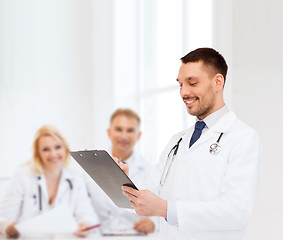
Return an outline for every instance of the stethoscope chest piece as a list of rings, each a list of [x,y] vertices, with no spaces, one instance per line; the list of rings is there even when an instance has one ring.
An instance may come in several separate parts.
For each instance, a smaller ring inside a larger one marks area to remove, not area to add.
[[[213,155],[217,154],[221,151],[221,147],[220,147],[219,143],[222,137],[223,133],[224,132],[222,132],[219,137],[217,141],[214,143],[210,145],[210,147],[209,152]]]
[[[211,145],[209,151],[210,153],[214,155],[219,153],[221,151],[221,147],[218,143],[214,143],[212,144]]]

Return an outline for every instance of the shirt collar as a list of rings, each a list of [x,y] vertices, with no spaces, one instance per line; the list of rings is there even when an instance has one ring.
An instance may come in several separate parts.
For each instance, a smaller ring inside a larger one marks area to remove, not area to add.
[[[133,160],[135,157],[135,151],[133,151],[133,152],[123,163],[129,164],[129,163],[133,162]]]
[[[227,113],[229,112],[229,110],[227,106],[228,105],[224,105],[223,107],[213,113],[209,115],[205,118],[202,120],[204,121],[206,125],[205,128],[210,128],[221,118]],[[196,121],[199,121],[198,117],[197,119],[196,117]]]

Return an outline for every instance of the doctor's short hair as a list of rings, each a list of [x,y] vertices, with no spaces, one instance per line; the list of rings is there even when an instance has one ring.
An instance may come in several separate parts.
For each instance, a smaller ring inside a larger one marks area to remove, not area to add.
[[[129,108],[119,108],[113,112],[110,118],[110,125],[111,125],[114,119],[118,116],[125,116],[129,118],[133,118],[137,120],[138,124],[139,127],[141,123],[141,121],[140,116],[133,110]]]
[[[66,151],[66,157],[64,161],[64,166],[68,166],[70,162],[70,156],[69,151],[70,153],[70,148],[66,140],[56,127],[49,125],[44,125],[36,131],[33,144],[33,160],[32,158],[33,169],[35,173],[42,174],[43,172],[43,163],[40,157],[39,152],[39,139],[44,136],[49,136],[61,142],[64,147]]]
[[[197,62],[202,61],[203,63],[209,70],[213,75],[213,76],[220,72],[224,78],[224,82],[225,84],[228,68],[227,64],[224,58],[220,53],[215,50],[211,48],[199,48],[190,52],[186,55],[180,59],[184,64],[191,62]]]

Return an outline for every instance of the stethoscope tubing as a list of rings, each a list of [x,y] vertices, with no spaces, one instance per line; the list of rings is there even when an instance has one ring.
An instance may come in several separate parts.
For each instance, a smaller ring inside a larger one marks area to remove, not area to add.
[[[175,157],[177,154],[180,142],[182,141],[182,138],[180,138],[177,143],[173,147],[170,151],[167,156],[167,160],[163,171],[162,174],[160,181],[160,185],[163,186],[164,184],[170,169],[173,161]],[[172,155],[171,161],[169,161],[170,156],[172,152],[173,151],[174,151]]]
[[[178,141],[173,147],[168,154],[167,157],[166,163],[163,170],[160,181],[160,185],[163,186],[164,184],[170,169],[173,161],[175,157],[177,154],[180,142],[182,141],[182,136]],[[224,133],[222,131],[219,136],[216,142],[216,143],[211,144],[209,151],[212,154],[216,154],[220,152],[221,151],[221,147],[220,147],[219,143]],[[173,151],[174,151],[171,158],[171,162],[170,160],[170,156],[172,152]]]
[[[39,211],[41,212],[43,208],[42,207],[42,189],[40,184],[38,184],[38,190],[39,206]],[[70,190],[73,190],[73,185],[71,180],[70,179],[66,179],[67,183],[68,182]],[[41,178],[41,176],[38,176],[38,182]]]
[[[42,192],[40,184],[38,186],[39,203],[39,209],[41,213],[42,210]]]
[[[219,137],[216,143],[220,144],[219,143],[222,137],[223,133],[224,132],[222,132]]]

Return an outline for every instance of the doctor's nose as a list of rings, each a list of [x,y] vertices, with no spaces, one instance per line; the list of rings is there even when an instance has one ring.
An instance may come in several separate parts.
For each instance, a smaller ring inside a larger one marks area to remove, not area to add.
[[[183,99],[183,97],[191,95],[191,88],[185,85],[184,84],[180,90],[180,95]]]
[[[55,157],[57,153],[58,152],[54,149],[53,148],[50,152],[50,156],[53,157]]]
[[[121,138],[123,139],[127,139],[128,137],[128,135],[126,131],[123,131],[121,134]]]

